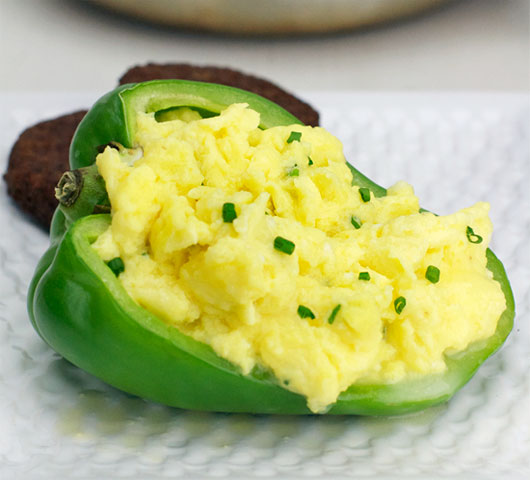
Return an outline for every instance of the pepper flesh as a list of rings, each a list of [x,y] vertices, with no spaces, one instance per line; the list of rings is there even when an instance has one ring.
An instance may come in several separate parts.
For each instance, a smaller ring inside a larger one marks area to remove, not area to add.
[[[211,348],[184,335],[135,303],[128,295],[117,278],[89,245],[109,226],[110,215],[93,215],[88,206],[86,211],[76,211],[74,216],[57,211],[52,222],[50,247],[38,265],[28,296],[28,310],[35,329],[48,344],[72,363],[113,385],[130,393],[176,407],[209,411],[296,414],[310,414],[305,398],[283,388],[270,372],[257,368],[249,375],[242,375],[237,367],[216,355]],[[262,128],[299,123],[295,118],[271,102],[244,91],[218,85],[181,81],[155,81],[142,84],[122,86],[99,100],[80,125],[72,143],[70,159],[72,168],[87,166],[94,162],[98,146],[112,142],[134,148],[135,115],[139,111],[156,112],[184,105],[216,114],[231,103],[244,102],[261,114]],[[507,305],[493,336],[472,344],[465,350],[446,357],[447,369],[444,373],[383,385],[353,385],[341,394],[327,413],[385,415],[412,412],[446,401],[471,378],[480,365],[501,346],[513,327],[514,305],[511,289],[501,262],[488,249],[487,267],[501,286]],[[369,189],[377,197],[387,193],[351,166],[355,185]]]

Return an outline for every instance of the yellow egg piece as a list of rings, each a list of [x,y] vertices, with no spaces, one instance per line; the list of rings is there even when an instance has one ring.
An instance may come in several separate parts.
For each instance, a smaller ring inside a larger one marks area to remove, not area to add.
[[[97,156],[97,167],[105,180],[112,208],[112,225],[92,246],[104,261],[120,255],[126,268],[119,278],[132,299],[180,331],[211,346],[218,355],[239,366],[245,375],[257,366],[271,370],[285,388],[304,395],[312,412],[323,412],[353,383],[391,383],[410,377],[445,371],[444,353],[465,349],[470,343],[491,336],[506,305],[503,293],[486,268],[486,251],[492,231],[487,204],[481,203],[444,217],[421,211],[411,186],[399,181],[381,198],[352,185],[352,176],[344,158],[341,142],[322,128],[296,125],[259,130],[259,114],[244,104],[232,104],[217,117],[201,118],[197,113],[183,107],[159,122],[153,114],[139,114],[137,139],[144,156],[132,162],[112,147]],[[465,234],[468,225],[484,239],[478,244],[469,242]]]

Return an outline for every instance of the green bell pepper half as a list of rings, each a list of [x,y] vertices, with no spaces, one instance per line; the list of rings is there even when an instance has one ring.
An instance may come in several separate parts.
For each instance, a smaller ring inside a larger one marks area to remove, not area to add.
[[[55,213],[51,228],[51,244],[38,265],[28,293],[28,312],[34,327],[44,341],[70,362],[110,384],[132,394],[175,407],[204,411],[291,414],[310,414],[305,398],[284,388],[267,369],[256,368],[248,375],[243,375],[238,367],[216,355],[210,347],[183,334],[134,302],[111,270],[90,246],[111,222],[109,214],[93,214],[95,203],[101,203],[101,195],[88,190],[89,202],[84,201],[78,212],[61,207]],[[72,169],[93,165],[99,145],[116,142],[130,148],[135,146],[135,120],[137,112],[159,112],[182,106],[198,109],[205,115],[216,114],[232,103],[245,102],[261,114],[261,128],[300,123],[297,119],[273,103],[251,93],[225,86],[185,81],[167,80],[121,86],[100,99],[81,122],[72,142],[70,160]],[[506,299],[506,307],[492,336],[469,345],[466,350],[446,356],[447,370],[441,374],[428,375],[391,384],[370,385],[352,384],[328,410],[330,414],[391,415],[417,411],[446,401],[471,378],[481,364],[502,345],[513,327],[514,300],[503,265],[488,248],[487,267],[501,287]],[[355,185],[369,188],[377,197],[387,192],[351,166]]]

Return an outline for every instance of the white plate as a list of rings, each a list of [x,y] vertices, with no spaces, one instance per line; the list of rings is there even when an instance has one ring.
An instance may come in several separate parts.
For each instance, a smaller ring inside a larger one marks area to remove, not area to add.
[[[404,177],[414,185],[424,207],[444,214],[483,199],[492,202],[491,217],[496,227],[492,247],[505,264],[515,293],[517,308],[516,326],[505,347],[484,365],[470,383],[447,404],[412,416],[392,418],[330,417],[283,417],[197,413],[164,407],[121,393],[64,361],[41,341],[30,325],[25,306],[26,289],[37,261],[47,246],[47,235],[25,219],[7,197],[3,183],[0,194],[0,307],[0,478],[143,478],[275,477],[280,478],[323,477],[432,478],[449,475],[459,478],[530,478],[530,341],[529,315],[530,293],[530,162],[529,143],[530,110],[528,97],[520,95],[462,94],[306,94],[307,98],[322,112],[323,124],[343,141],[347,158],[378,183],[386,186]],[[2,113],[0,120],[1,168],[5,170],[8,152],[18,133],[33,122],[90,105],[95,94],[27,94],[0,94]]]

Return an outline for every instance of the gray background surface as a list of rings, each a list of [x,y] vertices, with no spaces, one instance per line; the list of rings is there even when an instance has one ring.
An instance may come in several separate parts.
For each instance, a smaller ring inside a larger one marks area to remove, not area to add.
[[[126,19],[91,6],[80,0],[0,0],[0,57],[2,65],[0,79],[0,91],[77,91],[90,90],[107,91],[130,65],[152,61],[227,65],[267,77],[292,90],[481,90],[530,91],[529,0],[457,0],[426,14],[390,25],[359,32],[297,38],[239,38],[173,30]]]

